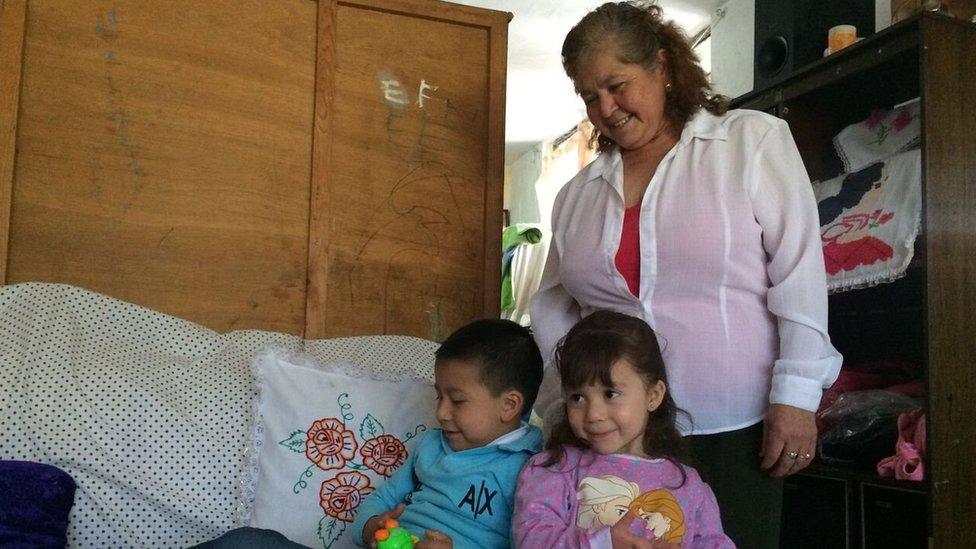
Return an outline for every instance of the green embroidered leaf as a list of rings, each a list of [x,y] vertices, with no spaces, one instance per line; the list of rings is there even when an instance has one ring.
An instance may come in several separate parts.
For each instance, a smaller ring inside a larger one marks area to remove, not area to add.
[[[323,549],[329,549],[342,534],[346,527],[346,523],[329,516],[323,516],[318,525],[317,531],[318,537],[323,541]]]
[[[297,453],[304,453],[306,444],[306,433],[300,430],[296,430],[290,434],[287,438],[278,443]]]
[[[384,433],[384,429],[382,425],[375,417],[368,413],[364,419],[360,427],[360,433],[363,439],[368,440]]]

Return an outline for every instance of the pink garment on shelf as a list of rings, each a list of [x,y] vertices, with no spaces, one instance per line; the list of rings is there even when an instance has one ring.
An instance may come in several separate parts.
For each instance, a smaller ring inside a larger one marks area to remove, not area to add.
[[[895,455],[882,459],[877,466],[879,477],[894,477],[901,480],[921,481],[924,477],[924,461],[926,441],[925,426],[925,413],[920,409],[914,411],[900,414],[898,420],[899,437],[895,449]]]

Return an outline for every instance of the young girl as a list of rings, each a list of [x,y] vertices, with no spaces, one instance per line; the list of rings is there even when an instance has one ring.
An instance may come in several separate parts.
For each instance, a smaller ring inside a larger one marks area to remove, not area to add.
[[[678,410],[667,389],[665,370],[655,332],[641,319],[609,311],[597,311],[576,324],[566,336],[556,354],[565,402],[565,415],[555,424],[545,451],[531,458],[519,477],[513,522],[516,546],[530,548],[561,548],[580,547],[647,548],[680,546],[684,548],[735,548],[731,540],[723,532],[715,496],[693,468],[683,465],[683,441],[674,424]]]

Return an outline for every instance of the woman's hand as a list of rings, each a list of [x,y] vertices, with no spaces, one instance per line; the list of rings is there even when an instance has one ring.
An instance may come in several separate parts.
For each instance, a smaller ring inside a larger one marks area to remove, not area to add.
[[[806,410],[782,404],[771,404],[767,411],[764,426],[763,445],[760,453],[761,459],[760,468],[768,471],[772,477],[783,477],[797,472],[808,466],[816,452],[817,432],[815,414]]]
[[[374,536],[377,530],[383,528],[387,520],[392,519],[397,519],[403,512],[406,507],[402,504],[398,504],[395,508],[379,515],[375,515],[366,522],[363,528],[363,540],[371,547],[375,547],[376,544]]]
[[[421,540],[414,545],[415,549],[453,549],[453,544],[452,539],[448,536],[438,531],[430,530],[425,531],[425,539]]]
[[[678,548],[679,546],[658,540],[643,538],[633,534],[629,530],[630,526],[634,520],[638,520],[641,518],[632,510],[628,510],[628,512],[624,515],[610,528],[612,545],[613,549],[661,549]]]

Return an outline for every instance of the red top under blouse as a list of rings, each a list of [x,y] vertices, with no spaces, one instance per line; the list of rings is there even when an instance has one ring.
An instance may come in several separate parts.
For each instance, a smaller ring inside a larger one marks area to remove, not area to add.
[[[621,274],[626,282],[630,291],[635,297],[639,297],[640,269],[640,236],[639,232],[640,204],[625,209],[622,231],[619,247],[615,257],[615,264],[617,269]]]

